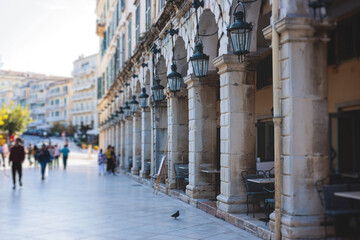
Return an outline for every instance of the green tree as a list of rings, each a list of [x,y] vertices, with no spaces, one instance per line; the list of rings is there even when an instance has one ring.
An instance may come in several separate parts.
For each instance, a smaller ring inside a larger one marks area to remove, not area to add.
[[[50,129],[52,133],[55,133],[56,132],[60,134],[65,131],[66,131],[66,127],[62,124],[59,122],[55,122],[51,128]]]
[[[15,106],[12,102],[9,106],[5,106],[5,105],[0,109],[0,113],[6,113],[7,117],[3,118],[2,121],[3,124],[0,126],[0,130],[5,131],[7,132],[10,137],[13,133],[21,133],[26,130],[28,124],[32,122],[32,118],[30,116],[30,112],[26,106],[26,108],[22,108],[19,104]]]

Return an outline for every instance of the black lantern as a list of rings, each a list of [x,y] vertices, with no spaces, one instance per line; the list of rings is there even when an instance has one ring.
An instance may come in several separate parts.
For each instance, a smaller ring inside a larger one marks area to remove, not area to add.
[[[312,10],[314,17],[315,21],[321,21],[326,15],[327,8],[331,3],[333,1],[329,0],[308,0],[308,5]]]
[[[124,116],[126,117],[130,117],[131,112],[130,111],[130,107],[128,102],[126,100],[125,105],[123,108],[124,112]]]
[[[170,91],[175,93],[179,91],[180,91],[181,83],[182,79],[182,75],[181,74],[177,72],[177,68],[175,60],[171,66],[171,71],[167,76],[169,87]]]
[[[146,94],[146,88],[142,88],[142,92],[139,96],[138,99],[139,97],[139,104],[141,108],[147,108],[148,106],[148,100],[149,96],[150,95]]]
[[[160,80],[158,76],[156,76],[155,79],[155,84],[151,89],[153,93],[154,100],[157,101],[162,101],[164,98],[164,85],[163,87],[160,83]]]
[[[121,106],[119,111],[117,111],[118,115],[118,119],[119,121],[123,121],[124,119],[124,112],[122,107]]]
[[[133,94],[132,99],[129,104],[130,104],[131,113],[136,113],[138,110],[138,106],[139,104],[136,100],[136,96],[134,95]]]
[[[138,75],[137,74],[133,74],[132,78],[134,79],[138,78]]]
[[[246,22],[246,17],[244,4],[242,2],[238,2],[238,3],[235,8],[233,15],[234,15],[234,22],[227,29],[228,33],[229,33],[233,50],[234,54],[238,55],[240,63],[241,61],[242,63],[245,59],[245,55],[249,53],[250,47],[251,38],[252,26],[251,24]],[[243,11],[236,11],[241,4]]]
[[[190,58],[190,60],[192,64],[194,75],[199,78],[202,78],[207,76],[208,67],[209,61],[209,56],[203,53],[203,45],[201,40],[199,38],[195,46],[195,52]]]

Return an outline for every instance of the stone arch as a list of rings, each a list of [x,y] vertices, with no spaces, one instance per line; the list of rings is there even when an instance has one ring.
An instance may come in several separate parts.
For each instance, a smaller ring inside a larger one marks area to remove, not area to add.
[[[187,52],[185,47],[185,43],[182,37],[177,37],[176,41],[174,43],[174,58],[176,61],[178,71],[183,77],[187,76],[188,67],[187,56]]]
[[[139,94],[141,91],[141,84],[139,79],[137,79],[135,84],[134,93],[135,94]]]
[[[218,26],[215,19],[215,15],[212,13],[210,9],[205,9],[199,18],[199,30],[200,38],[203,43],[204,49],[204,53],[208,55],[209,57],[209,70],[215,71],[216,69],[214,65],[213,64],[213,59],[217,57],[218,55],[219,48],[218,37]],[[195,42],[197,38],[198,37],[195,37]],[[202,35],[206,35],[207,36],[202,36]]]

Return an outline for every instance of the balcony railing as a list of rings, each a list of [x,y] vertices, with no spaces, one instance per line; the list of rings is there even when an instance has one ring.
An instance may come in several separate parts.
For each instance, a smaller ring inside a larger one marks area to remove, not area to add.
[[[67,106],[68,105],[60,104],[55,105],[57,104],[53,105],[47,105],[46,108],[49,109],[53,110],[61,108],[66,108]]]
[[[79,100],[92,99],[96,99],[96,94],[83,93],[81,94],[75,94],[72,96],[72,100],[75,101]]]
[[[95,86],[95,84],[93,83],[85,83],[87,84],[78,85],[73,87],[72,90],[75,93],[73,94],[78,94],[75,92],[79,91],[82,91],[88,89],[89,89]]]
[[[81,108],[75,108],[77,109],[72,109],[71,112],[73,114],[84,113],[91,112],[95,111],[95,107],[94,109],[88,108],[79,109]]]
[[[52,122],[63,121],[67,121],[67,118],[63,116],[58,116],[56,117],[50,117],[46,118],[47,122]]]

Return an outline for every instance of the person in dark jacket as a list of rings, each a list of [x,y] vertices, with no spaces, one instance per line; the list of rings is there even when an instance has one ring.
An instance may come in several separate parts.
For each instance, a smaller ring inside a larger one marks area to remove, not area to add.
[[[45,144],[43,144],[41,149],[38,152],[38,157],[41,167],[41,172],[42,178],[40,179],[44,180],[45,178],[45,172],[47,163],[51,161],[51,156]]]
[[[10,152],[9,161],[9,166],[11,161],[12,163],[12,169],[13,185],[13,189],[17,188],[16,187],[16,172],[18,172],[19,178],[19,185],[22,186],[22,163],[24,162],[25,156],[25,151],[23,146],[21,145],[22,141],[19,137],[15,141],[15,145],[11,148]]]

